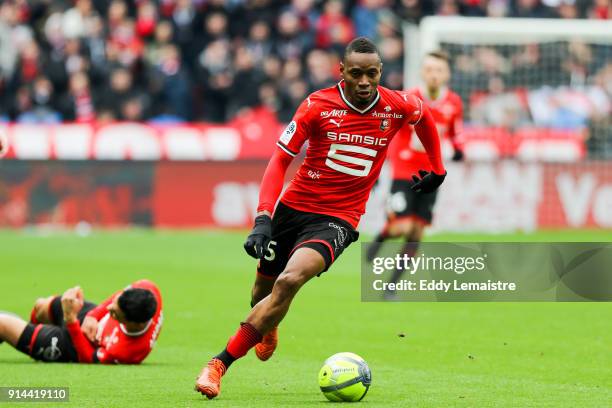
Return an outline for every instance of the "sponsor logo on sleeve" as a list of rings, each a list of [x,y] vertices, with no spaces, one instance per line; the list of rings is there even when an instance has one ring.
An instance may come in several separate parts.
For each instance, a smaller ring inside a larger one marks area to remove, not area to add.
[[[287,146],[290,142],[297,129],[297,125],[296,121],[291,121],[285,129],[280,137],[280,141]]]

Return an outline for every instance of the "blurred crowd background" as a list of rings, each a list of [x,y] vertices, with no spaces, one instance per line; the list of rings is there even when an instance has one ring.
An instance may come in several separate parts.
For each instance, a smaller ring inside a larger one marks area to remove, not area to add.
[[[309,92],[334,84],[339,78],[338,64],[344,46],[355,36],[368,36],[376,41],[384,60],[383,84],[396,89],[403,88],[403,45],[401,25],[404,20],[418,24],[425,15],[445,15],[610,19],[612,15],[612,3],[608,0],[325,0],[155,0],[13,0],[0,3],[0,120],[27,123],[83,122],[125,120],[160,122],[200,121],[226,122],[245,109],[257,106],[269,107],[281,121],[288,121],[299,103]],[[444,45],[452,57],[454,73],[452,85],[473,108],[466,111],[466,119],[491,125],[512,125],[535,119],[522,107],[525,103],[520,91],[525,84],[544,93],[541,98],[566,99],[566,94],[558,95],[560,85],[581,87],[592,105],[587,115],[575,118],[562,114],[555,119],[543,114],[549,125],[575,126],[594,121],[608,126],[612,91],[612,54],[610,46],[578,43],[548,45],[467,47],[450,44]],[[504,109],[498,110],[492,98],[485,104],[477,104],[492,95],[502,96]]]

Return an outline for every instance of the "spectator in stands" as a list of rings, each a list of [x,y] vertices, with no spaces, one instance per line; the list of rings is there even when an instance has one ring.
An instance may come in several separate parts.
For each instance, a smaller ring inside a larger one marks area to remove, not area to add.
[[[538,0],[513,0],[513,8],[512,6],[510,17],[533,18],[537,18],[554,17],[554,14],[545,6]]]
[[[263,21],[256,21],[251,27],[249,31],[249,37],[246,43],[246,47],[254,61],[254,66],[261,67],[268,58],[270,58],[274,50],[274,45],[272,40],[269,26]]]
[[[0,6],[0,82],[8,81],[12,76],[18,57],[20,47],[21,49],[21,44],[16,43],[17,31],[17,20],[14,7],[9,2],[3,2]],[[31,39],[31,33],[28,33],[28,39]]]
[[[287,9],[294,13],[298,17],[300,24],[300,31],[307,33],[311,33],[315,31],[316,23],[320,17],[320,12],[314,6],[314,0],[292,0],[291,4]]]
[[[288,123],[297,109],[308,93],[308,86],[306,82],[300,79],[289,82],[283,93],[284,97],[282,100],[283,103],[280,110],[277,113],[279,119],[285,123]]]
[[[370,36],[376,41],[385,60],[383,84],[395,88],[403,87],[403,49],[401,21],[419,23],[424,16],[434,14],[448,15],[583,18],[609,19],[612,8],[609,0],[191,0],[117,0],[25,1],[8,0],[0,3],[0,117],[38,121],[60,120],[86,122],[93,120],[205,120],[220,122],[229,120],[240,111],[263,104],[285,120],[309,91],[336,83],[338,75],[334,67],[345,44],[357,34]],[[609,48],[588,45],[561,45],[553,43],[527,46],[458,48],[452,52],[455,71],[452,82],[466,102],[476,93],[502,88],[507,92],[526,82],[533,89],[570,83],[574,86],[589,86],[609,61]]]
[[[61,118],[58,112],[54,111],[54,99],[53,86],[50,80],[43,75],[38,75],[34,81],[30,89],[29,87],[23,88],[24,95],[22,97],[23,105],[19,107],[20,112],[16,119],[18,122],[36,124],[42,123],[47,124],[60,122]],[[26,97],[26,91],[28,94]]]
[[[154,3],[150,1],[144,1],[139,3],[137,10],[136,27],[136,32],[139,37],[144,39],[148,39],[152,37],[156,30],[156,25],[158,22],[158,14],[156,9]]]
[[[382,84],[392,89],[401,89],[404,87],[403,80],[403,69],[404,65],[403,56],[403,43],[400,38],[394,36],[382,39],[378,44],[384,64],[384,68],[382,78]]]
[[[459,9],[456,1],[454,0],[441,0],[436,12],[436,14],[443,16],[454,16],[459,15]]]
[[[488,0],[461,0],[459,3],[460,14],[464,16],[473,17],[483,17],[487,15],[487,10]]]
[[[352,18],[354,22],[357,36],[365,36],[369,38],[374,38],[376,34],[379,17],[379,13],[381,9],[385,8],[388,2],[385,0],[362,0],[353,8]]]
[[[353,23],[346,15],[344,11],[344,3],[340,0],[328,0],[323,7],[324,10],[316,25],[316,36],[315,45],[319,48],[325,49],[334,48],[339,54],[347,43],[356,36]]]
[[[202,88],[202,98],[204,102],[204,118],[213,122],[224,122],[227,118],[226,112],[229,101],[229,95],[233,81],[233,75],[231,71],[231,63],[232,61],[228,42],[222,39],[218,39],[208,44],[199,56],[198,77],[198,81]]]
[[[510,5],[508,0],[489,0],[486,6],[486,15],[490,17],[495,17],[499,18],[508,16]]]
[[[192,120],[192,113],[190,83],[191,81],[190,76],[182,61],[180,50],[176,45],[171,44],[167,44],[160,51],[158,60],[153,67],[152,78],[149,85],[149,92],[156,96],[156,106],[152,107],[157,115],[161,114],[174,117],[177,120]]]
[[[265,80],[274,82],[275,83],[280,80],[282,74],[282,70],[283,66],[282,61],[278,57],[271,55],[263,61],[263,65],[256,69],[260,69]]]
[[[593,19],[600,19],[604,20],[612,18],[612,2],[609,0],[594,0],[593,4],[588,10],[587,17]]]
[[[74,121],[82,123],[92,123],[96,118],[93,97],[90,87],[89,79],[84,72],[76,72],[71,75],[69,81],[69,91],[62,99],[59,104],[63,120],[68,121]]]
[[[92,21],[96,16],[95,10],[93,8],[92,0],[77,0],[74,4],[74,6],[63,13],[62,24],[63,33],[64,37],[69,39],[80,38],[86,36]]]
[[[82,42],[85,49],[85,54],[90,63],[91,74],[95,79],[95,83],[102,83],[104,74],[103,68],[106,64],[106,45],[104,21],[99,15],[91,18],[88,28],[89,30],[87,36],[83,38]]]
[[[279,16],[278,23],[278,37],[276,41],[275,51],[281,59],[286,60],[298,58],[302,58],[305,53],[311,49],[313,45],[312,40],[312,36],[306,32],[302,31],[300,21],[297,15],[290,11],[285,11]]]
[[[133,86],[133,81],[132,74],[125,68],[116,68],[111,74],[108,85],[102,88],[96,98],[96,109],[108,110],[113,112],[114,117],[119,118],[122,116],[121,111],[125,102],[134,98],[139,91]]]
[[[396,2],[395,13],[401,20],[413,23],[418,24],[423,17],[435,14],[435,0],[400,0]]]
[[[319,49],[315,49],[308,54],[307,59],[307,79],[309,83],[309,92],[314,92],[315,90],[331,86],[335,83],[337,78],[333,76],[334,74],[332,70],[337,65],[332,65],[330,53],[323,51]]]
[[[237,50],[234,60],[233,65],[235,71],[230,91],[230,102],[228,106],[228,112],[229,116],[233,116],[238,113],[243,109],[257,106],[259,101],[259,88],[264,79],[261,71],[255,70],[255,61],[250,50],[246,47],[242,47]]]

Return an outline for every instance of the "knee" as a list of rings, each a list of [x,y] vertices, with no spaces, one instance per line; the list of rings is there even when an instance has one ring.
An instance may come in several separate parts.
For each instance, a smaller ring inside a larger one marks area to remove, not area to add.
[[[405,235],[407,240],[413,242],[420,242],[423,236],[424,229],[424,225],[420,224],[414,224],[413,226],[407,235]]]
[[[45,308],[47,304],[47,299],[45,298],[39,298],[35,301],[34,308],[33,306],[34,311],[37,316],[42,313],[42,312]]]
[[[414,228],[414,224],[410,221],[404,221],[400,222],[396,222],[393,226],[393,237],[403,237],[408,240],[412,237]]]
[[[43,298],[38,298],[35,302],[33,309],[33,315],[38,321],[42,323],[46,323],[48,319],[48,312],[50,303],[54,300],[54,296]]]
[[[283,273],[281,273],[275,283],[274,288],[280,292],[286,294],[293,294],[297,292],[303,284],[302,280],[298,272],[290,269],[286,269]]]

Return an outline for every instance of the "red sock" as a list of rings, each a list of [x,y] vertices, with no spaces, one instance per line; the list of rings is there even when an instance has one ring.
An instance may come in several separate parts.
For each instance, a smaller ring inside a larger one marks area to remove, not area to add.
[[[30,318],[30,322],[34,324],[38,324],[39,323],[36,317],[36,308],[34,307],[31,312]]]
[[[250,323],[242,323],[236,334],[229,339],[226,349],[229,354],[236,359],[243,357],[253,347],[261,341],[262,336]]]

